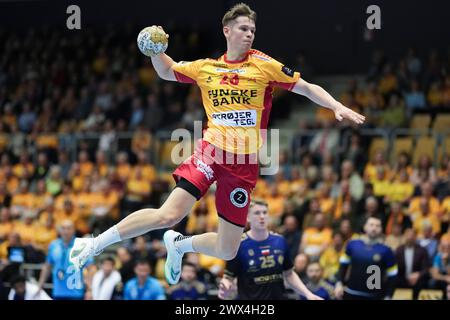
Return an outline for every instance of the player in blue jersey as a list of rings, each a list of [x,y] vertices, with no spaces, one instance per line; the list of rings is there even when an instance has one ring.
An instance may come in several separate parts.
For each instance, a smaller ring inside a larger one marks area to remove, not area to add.
[[[268,204],[262,201],[256,200],[251,202],[247,220],[250,226],[250,230],[243,234],[240,246],[237,254],[235,258],[227,262],[225,273],[220,283],[219,290],[219,298],[224,299],[235,298],[236,288],[233,281],[237,280],[237,298],[246,300],[250,299],[267,300],[281,299],[285,298],[285,292],[284,281],[297,293],[306,297],[310,300],[321,300],[323,299],[313,294],[304,284],[293,270],[293,264],[290,258],[288,245],[286,241],[281,235],[273,233],[268,230]]]
[[[50,273],[52,274],[53,289],[52,294],[53,299],[58,300],[83,300],[85,292],[85,284],[83,278],[83,269],[77,269],[69,260],[69,253],[74,244],[75,238],[75,228],[73,222],[69,220],[65,220],[58,226],[60,237],[50,243],[49,247],[46,262],[43,267],[40,275],[38,295],[41,291]],[[91,257],[86,264],[87,269],[95,268],[94,262]]]
[[[365,234],[361,238],[349,241],[346,248],[345,252],[340,259],[340,267],[337,277],[338,281],[336,285],[335,292],[336,297],[340,299],[349,300],[359,299],[360,300],[369,300],[390,299],[395,289],[395,282],[397,274],[397,266],[394,253],[389,247],[382,243],[382,223],[380,218],[372,216],[368,217],[364,225],[364,230]],[[350,267],[348,279],[344,279],[348,271]],[[344,287],[344,281],[346,286]]]

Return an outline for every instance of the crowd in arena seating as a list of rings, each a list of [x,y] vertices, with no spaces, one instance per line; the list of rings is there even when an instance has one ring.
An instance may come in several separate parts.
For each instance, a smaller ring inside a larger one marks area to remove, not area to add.
[[[79,236],[101,233],[134,210],[147,206],[158,207],[174,185],[169,172],[155,165],[155,136],[158,130],[170,130],[182,127],[192,130],[192,121],[205,117],[197,87],[159,81],[149,61],[138,52],[135,42],[135,30],[130,27],[123,30],[110,30],[102,35],[89,31],[69,36],[50,29],[27,31],[25,37],[19,37],[19,33],[0,31],[0,115],[0,277],[2,284],[14,285],[19,270],[8,248],[25,247],[25,255],[19,263],[43,264],[50,243],[58,237],[57,225],[66,220],[72,221]],[[382,217],[386,243],[400,256],[406,242],[417,243],[427,251],[423,263],[423,287],[443,290],[450,282],[450,157],[445,154],[439,164],[425,155],[414,163],[410,154],[404,153],[392,160],[385,150],[377,150],[370,158],[365,138],[354,128],[333,123],[333,113],[319,109],[315,123],[300,123],[299,133],[292,138],[292,149],[280,153],[280,171],[274,176],[261,176],[252,196],[268,201],[272,230],[284,235],[288,241],[295,270],[303,280],[315,282],[325,280],[332,287],[346,241],[359,236],[365,218],[374,215]],[[431,51],[427,61],[411,48],[400,61],[390,61],[380,52],[376,53],[365,83],[353,82],[340,99],[344,104],[368,116],[367,127],[393,128],[407,126],[414,111],[432,112],[450,109],[450,64],[435,51]],[[180,285],[169,287],[163,277],[165,249],[161,241],[162,232],[155,231],[112,249],[98,259],[98,272],[118,272],[110,297],[121,299],[126,296],[126,283],[135,276],[136,261],[143,275],[152,275],[163,288],[163,296],[169,299],[212,299],[225,266],[223,260],[199,254],[187,254]],[[213,231],[218,227],[213,188],[193,208],[191,214],[176,227],[181,233],[192,234]],[[184,46],[187,60],[203,55],[198,45],[200,34],[193,32],[186,35],[187,43],[174,39],[170,46]],[[86,300],[100,298],[94,273],[85,277],[87,284]],[[129,141],[115,150],[112,146],[121,132],[132,132]],[[302,136],[303,128],[320,128],[314,136]],[[351,131],[346,149],[342,149],[343,131]],[[85,134],[84,138],[76,140],[75,134]],[[88,139],[86,134],[95,134],[95,139]]]

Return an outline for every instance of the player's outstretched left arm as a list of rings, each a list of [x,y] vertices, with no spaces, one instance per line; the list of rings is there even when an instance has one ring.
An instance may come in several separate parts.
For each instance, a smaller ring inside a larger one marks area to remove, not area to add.
[[[347,119],[357,124],[363,124],[365,120],[364,116],[358,113],[343,105],[339,102],[334,99],[328,92],[321,87],[317,85],[309,83],[304,80],[300,78],[297,82],[291,91],[305,96],[314,102],[324,107],[331,109],[335,114],[335,116],[338,121],[342,121],[343,119]]]
[[[293,270],[294,269],[289,269],[291,270],[284,271],[283,274],[284,279],[289,286],[289,287],[293,289],[297,294],[305,296],[308,300],[322,300],[324,299],[312,293],[305,285],[299,277]]]

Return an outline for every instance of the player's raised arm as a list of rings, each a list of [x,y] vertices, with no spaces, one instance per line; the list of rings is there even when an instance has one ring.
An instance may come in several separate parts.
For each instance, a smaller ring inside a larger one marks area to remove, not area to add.
[[[357,124],[363,124],[366,118],[362,115],[341,104],[341,103],[337,101],[326,91],[321,87],[317,85],[309,83],[304,80],[300,78],[295,85],[292,90],[294,92],[305,96],[314,102],[324,107],[331,109],[335,114],[336,119],[339,121],[346,119],[353,121]]]
[[[170,81],[177,81],[172,66],[177,63],[173,61],[173,59],[166,54],[162,53],[158,55],[151,58],[152,63],[159,77],[162,79]]]
[[[173,81],[177,81],[172,66],[176,63],[169,56],[164,53],[168,46],[168,41],[169,35],[164,31],[162,27],[153,25],[142,30],[138,35],[137,42],[139,50],[145,55],[151,58],[152,63],[159,77],[165,80]]]

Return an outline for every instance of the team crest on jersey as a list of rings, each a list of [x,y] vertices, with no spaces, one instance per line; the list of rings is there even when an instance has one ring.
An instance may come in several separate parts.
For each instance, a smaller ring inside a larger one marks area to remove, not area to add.
[[[248,194],[246,190],[242,188],[235,188],[230,194],[230,200],[234,206],[238,207],[239,208],[243,208],[247,205],[248,201]]]
[[[249,256],[253,256],[254,254],[254,250],[253,249],[249,249],[248,252]]]
[[[281,266],[282,265],[284,261],[284,257],[281,255],[279,255],[278,258],[278,262]]]
[[[373,261],[378,262],[381,260],[381,255],[379,254],[374,254],[373,259]]]

